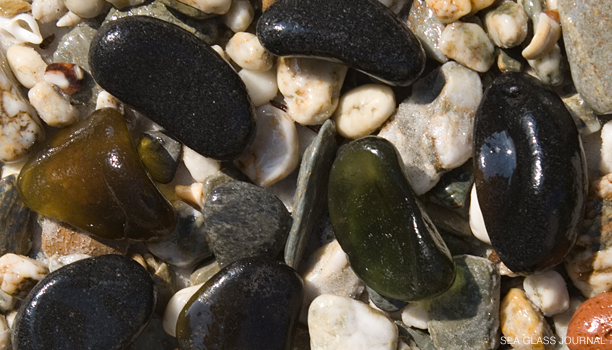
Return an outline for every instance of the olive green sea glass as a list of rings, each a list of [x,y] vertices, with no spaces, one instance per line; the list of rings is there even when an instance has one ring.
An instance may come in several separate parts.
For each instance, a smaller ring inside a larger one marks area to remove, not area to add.
[[[404,301],[412,301],[428,299],[440,294],[451,286],[455,275],[454,263],[445,244],[415,197],[401,169],[395,147],[385,139],[373,136],[353,141],[342,148],[333,164],[329,181],[328,197],[331,222],[337,239],[346,254],[355,273],[371,288],[383,296]]]
[[[172,181],[179,163],[182,152],[182,145],[177,141],[160,131],[149,131],[142,134],[137,143],[136,147],[141,160],[146,169],[153,180],[162,184],[166,184]]]
[[[103,109],[94,112],[90,117],[60,131],[43,146],[24,166],[19,177],[19,190],[27,206],[41,215],[56,218],[101,238],[114,239],[128,238],[133,240],[146,241],[162,237],[172,232],[176,222],[176,215],[171,205],[156,188],[147,175],[133,146],[123,116],[113,109]]]

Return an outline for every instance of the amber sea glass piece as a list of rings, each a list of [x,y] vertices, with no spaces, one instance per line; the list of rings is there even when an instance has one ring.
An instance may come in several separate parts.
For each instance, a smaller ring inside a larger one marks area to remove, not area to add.
[[[61,220],[101,238],[116,239],[127,238],[147,242],[171,233],[176,223],[176,215],[171,205],[157,189],[148,176],[131,141],[126,124],[121,114],[113,109],[104,109],[96,111],[89,117],[72,126],[61,130],[42,147],[24,166],[19,177],[19,189],[26,205],[39,214]]]

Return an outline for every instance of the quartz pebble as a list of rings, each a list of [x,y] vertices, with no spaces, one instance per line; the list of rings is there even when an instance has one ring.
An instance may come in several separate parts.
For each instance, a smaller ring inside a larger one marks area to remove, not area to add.
[[[612,20],[609,15],[612,11],[612,2],[599,0],[586,3],[569,0],[558,0],[559,15],[563,29],[563,38],[568,59],[572,78],[577,90],[591,108],[598,114],[607,114],[612,113],[612,99],[609,92],[612,88],[612,79],[609,74],[604,74],[608,69],[610,60],[611,44],[610,32],[608,29],[612,23]]]
[[[42,222],[42,248],[44,253],[48,256],[58,255],[62,256],[76,254],[85,254],[92,257],[109,254],[118,254],[123,255],[127,253],[128,247],[128,242],[124,240],[107,240],[92,237],[86,233],[59,221],[51,218],[45,217]]]
[[[79,261],[68,265],[50,274],[36,286],[24,301],[14,321],[13,334],[13,345],[15,349],[25,350],[47,348],[63,348],[109,350],[125,348],[145,327],[153,312],[155,301],[154,284],[146,270],[131,259],[117,255],[106,255]],[[65,303],[70,300],[69,306]]]
[[[344,297],[327,294],[317,297],[310,306],[308,313],[308,326],[311,339],[311,350],[340,350],[344,349],[365,350],[396,350],[398,335],[397,326],[385,316],[359,301]]]
[[[470,228],[474,236],[484,243],[491,244],[491,240],[490,239],[485,225],[484,220],[480,206],[478,201],[478,197],[476,193],[476,186],[472,186],[471,195],[469,217],[470,224]]]
[[[266,257],[272,259],[276,258],[284,246],[291,224],[291,217],[284,205],[277,197],[269,193],[260,187],[240,181],[232,181],[215,187],[209,194],[203,209],[205,230],[210,245],[221,268],[236,260],[248,257]],[[235,220],[238,216],[242,220]]]
[[[522,52],[523,57],[529,60],[540,58],[547,54],[554,49],[555,45],[561,36],[561,28],[557,20],[550,17],[546,12],[542,12],[539,15],[538,21],[533,25],[536,26],[533,38],[530,43],[526,46]]]
[[[46,123],[51,126],[61,128],[75,123],[79,118],[79,114],[76,108],[60,94],[52,85],[45,81],[38,83],[28,91],[28,95],[30,102],[37,112],[40,118]]]
[[[464,349],[481,350],[495,349],[498,343],[501,278],[497,273],[493,264],[488,259],[467,255],[454,257],[457,268],[457,274],[452,287],[445,293],[429,301],[430,309],[428,327],[434,343],[439,350]]]
[[[248,98],[246,88],[236,73],[217,53],[202,41],[182,29],[158,19],[142,16],[132,16],[109,22],[101,28],[92,42],[89,54],[92,74],[100,86],[122,101],[132,106],[163,127],[185,145],[202,155],[220,160],[232,160],[241,155],[252,143],[256,129],[254,110]],[[168,98],[167,91],[182,97],[179,104]],[[143,79],[133,79],[136,75]],[[150,71],[157,72],[153,76]]]
[[[557,86],[563,84],[564,74],[561,65],[562,57],[559,45],[555,44],[551,51],[538,58],[527,60],[528,64],[533,70],[533,75],[539,79],[545,84],[553,86]]]
[[[377,129],[392,115],[395,110],[395,97],[391,88],[385,85],[368,84],[360,86],[348,92],[341,97],[332,118],[336,124],[338,134],[346,138],[352,139],[356,139],[370,134]]]
[[[292,119],[301,124],[306,125],[321,124],[330,117],[335,110],[339,102],[340,92],[348,68],[341,64],[310,58],[297,58],[281,57],[278,61],[277,74],[278,88],[285,98],[285,102],[288,108],[288,113]]]
[[[278,92],[277,73],[277,69],[271,69],[267,71],[253,71],[246,69],[242,69],[238,74],[246,86],[251,101],[255,107],[259,107],[270,102],[276,96]]]
[[[19,298],[23,298],[37,282],[43,279],[49,272],[46,266],[42,263],[22,255],[8,253],[0,257],[0,272],[1,280],[0,289],[6,293],[15,296]]]
[[[439,41],[445,26],[435,15],[434,11],[427,5],[425,0],[414,0],[411,6],[407,22],[408,27],[411,29],[420,41],[428,57],[432,58],[441,63],[445,63],[449,60],[440,50]]]
[[[528,18],[522,6],[512,1],[503,1],[497,6],[486,13],[484,20],[488,34],[495,45],[501,48],[510,48],[520,45],[526,38],[528,30]]]
[[[601,131],[601,159],[599,163],[599,167],[600,173],[605,174],[612,173],[612,122],[608,121],[603,127]]]
[[[556,349],[559,350],[568,350],[567,344],[571,341],[566,338],[569,325],[572,317],[583,302],[584,300],[583,298],[571,297],[569,308],[563,313],[557,314],[552,317],[555,330],[556,337],[560,344]]]
[[[425,61],[425,53],[417,38],[383,5],[377,1],[359,0],[337,0],[331,3],[326,0],[306,0],[302,1],[278,0],[263,13],[257,24],[257,34],[263,46],[274,55],[283,56],[312,56],[338,61],[393,85],[407,86],[416,80],[424,69]]]
[[[182,158],[184,164],[193,178],[199,182],[204,182],[206,178],[214,174],[219,171],[221,164],[217,161],[211,158],[203,156],[185,145],[183,145]]]
[[[323,125],[316,136],[309,144],[303,155],[297,182],[297,186],[293,200],[293,223],[286,244],[284,254],[285,262],[293,268],[298,269],[305,250],[310,238],[325,210],[325,203],[327,199],[327,189],[330,169],[336,154],[338,147],[335,139],[336,135],[336,130],[334,122],[328,119]]]
[[[67,10],[64,4],[64,0],[32,0],[32,14],[34,18],[42,23],[54,22],[61,18],[67,11]]]
[[[236,166],[257,185],[263,187],[268,187],[288,176],[297,167],[299,160],[299,145],[297,132],[294,121],[283,111],[269,104],[257,108],[257,133],[254,142],[244,155],[235,161]]]
[[[31,88],[39,82],[43,81],[46,65],[39,53],[30,46],[22,45],[14,45],[7,50],[6,55],[7,60],[15,77],[24,87]]]
[[[225,51],[230,58],[238,65],[242,68],[257,71],[268,71],[273,67],[274,63],[273,56],[265,50],[256,35],[246,32],[238,32],[230,39],[226,46]]]
[[[102,238],[117,239],[127,238],[144,241],[163,237],[172,231],[176,223],[176,215],[168,202],[149,179],[132,144],[123,116],[113,109],[103,109],[94,112],[86,119],[60,131],[26,163],[19,176],[19,189],[25,203],[37,213],[58,219]]]
[[[430,313],[429,304],[426,302],[409,302],[401,311],[401,320],[407,327],[411,327],[426,330],[428,329],[428,323],[430,320]]]
[[[532,307],[524,292],[520,289],[516,288],[512,288],[504,298],[501,303],[500,314],[500,321],[504,342],[511,345],[515,350],[552,350],[553,346],[550,341],[545,343],[544,339],[552,339],[553,334],[549,326],[541,313]]]
[[[85,259],[91,258],[92,256],[85,254],[77,253],[66,255],[60,255],[56,254],[52,255],[48,258],[47,265],[48,263],[49,272],[53,272],[69,264]]]
[[[427,5],[434,11],[434,13],[442,23],[446,23],[447,24],[455,22],[465,15],[469,14],[471,11],[471,0],[426,0]]]
[[[12,253],[24,255],[28,254],[32,246],[32,229],[30,223],[32,212],[24,203],[19,195],[16,175],[10,175],[0,179],[0,256],[8,253]]]
[[[487,231],[495,250],[504,264],[515,273],[528,274],[546,270],[561,262],[573,245],[581,226],[587,192],[585,164],[576,125],[558,95],[537,80],[522,73],[508,73],[498,77],[486,91],[477,113],[474,124],[474,150],[475,186]],[[558,201],[559,196],[563,197],[564,201]]]
[[[528,276],[524,279],[523,284],[525,293],[529,300],[546,316],[551,316],[565,311],[569,308],[570,300],[568,291],[563,277],[557,272],[552,269],[544,273]]]
[[[470,158],[472,149],[472,133],[474,117],[483,94],[479,75],[455,62],[448,62],[415,84],[412,95],[400,104],[395,114],[383,126],[378,135],[391,141],[401,156],[405,173],[411,186],[417,195],[421,195],[435,186],[443,172],[458,167]]]
[[[64,0],[64,3],[67,9],[82,18],[92,18],[98,16],[104,9],[106,1],[102,0]]]
[[[229,265],[202,286],[190,300],[180,313],[176,328],[177,337],[180,349],[191,350],[204,350],[219,346],[223,349],[231,348],[260,350],[269,349],[289,349],[292,341],[303,298],[302,281],[295,271],[286,265],[276,261],[258,258],[239,260]]]
[[[4,54],[0,53],[0,91],[3,97],[3,102],[0,108],[0,161],[6,162],[16,160],[23,156],[28,150],[44,138],[44,132],[34,110],[31,106],[23,97],[7,63]]]
[[[610,330],[612,327],[612,293],[604,293],[588,299],[580,305],[570,321],[565,339],[570,350],[591,350],[608,349],[612,344],[609,335]]]
[[[442,293],[450,287],[454,279],[455,269],[450,253],[430,220],[417,201],[408,182],[404,176],[394,147],[390,142],[382,138],[370,136],[353,141],[342,148],[333,164],[329,177],[328,198],[329,212],[334,234],[343,249],[347,254],[353,270],[368,286],[383,296],[404,301],[416,301],[430,298]]]
[[[204,224],[204,219],[202,213],[185,203],[177,200],[172,203],[178,215],[178,221],[176,227],[170,234],[159,241],[147,243],[147,247],[150,252],[164,261],[175,266],[182,267],[192,266],[207,258],[211,257],[212,253],[207,241]]]
[[[574,285],[588,298],[611,290],[612,278],[610,271],[612,264],[611,254],[612,238],[611,232],[612,208],[612,173],[593,180],[590,182],[588,198],[582,231],[577,240],[575,248],[570,252],[565,262],[565,267]]]
[[[443,31],[439,43],[441,52],[448,57],[464,65],[469,68],[482,73],[487,72],[494,62],[494,46],[482,28],[478,24],[470,23],[455,22],[446,26]]]
[[[181,312],[187,303],[192,297],[202,286],[205,283],[201,283],[185,288],[181,289],[175,293],[169,301],[166,307],[163,317],[163,328],[166,333],[176,338],[176,327],[177,321]]]
[[[232,0],[232,4],[230,10],[222,17],[225,25],[229,27],[232,31],[237,32],[245,31],[249,26],[252,22],[254,18],[254,9],[249,0]]]
[[[301,274],[304,284],[304,299],[300,316],[303,323],[307,323],[308,309],[314,299],[321,295],[328,294],[357,299],[364,290],[365,286],[361,280],[357,277],[351,268],[346,255],[336,240],[335,240],[318,249],[313,253],[305,266]]]

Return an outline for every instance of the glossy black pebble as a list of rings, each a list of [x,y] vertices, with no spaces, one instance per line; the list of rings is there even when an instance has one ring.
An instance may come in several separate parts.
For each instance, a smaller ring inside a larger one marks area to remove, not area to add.
[[[485,93],[476,115],[474,129],[474,152],[475,184],[486,227],[493,246],[500,258],[509,269],[517,273],[527,274],[548,269],[561,261],[574,244],[582,221],[587,191],[587,181],[584,158],[576,125],[560,98],[549,88],[533,78],[521,73],[509,73],[498,77]]]
[[[400,22],[397,18],[387,7],[375,0],[278,0],[265,11],[257,23],[257,36],[264,47],[273,54],[281,56],[313,56],[343,62],[349,66],[393,85],[407,86],[417,79],[424,69],[426,59],[424,51],[416,36]]]
[[[154,310],[155,300],[154,284],[148,272],[134,260],[118,255],[106,255],[75,262],[53,272],[36,285],[24,301],[15,319],[12,342],[14,350],[58,350],[62,349],[79,350],[118,350],[123,349],[132,342],[145,327]]]
[[[301,278],[292,268],[280,262],[259,258],[247,258],[235,262],[224,268],[202,286],[188,302],[179,315],[176,332],[180,350],[214,349],[221,350],[239,349],[244,350],[286,350],[290,349],[303,298],[303,286]]]
[[[232,68],[206,43],[179,27],[151,17],[141,16],[130,16],[110,22],[99,29],[91,44],[89,58],[92,74],[100,86],[122,101],[132,106],[163,127],[180,141],[202,155],[220,160],[231,160],[240,156],[253,141],[256,129],[255,114],[244,84]]]

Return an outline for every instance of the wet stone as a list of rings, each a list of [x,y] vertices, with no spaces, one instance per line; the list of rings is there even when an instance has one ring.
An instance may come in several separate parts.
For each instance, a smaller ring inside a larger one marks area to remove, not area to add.
[[[163,329],[161,317],[154,314],[153,316],[145,328],[129,347],[127,350],[174,350],[178,348],[177,340],[173,337],[167,334]]]
[[[428,323],[428,328],[434,343],[439,350],[479,349],[486,350],[495,348],[499,331],[500,284],[501,280],[493,264],[488,259],[467,255],[455,257],[457,275],[452,287],[442,295],[433,299],[429,302],[431,319]]]
[[[419,77],[425,66],[425,53],[416,36],[405,27],[389,9],[377,1],[359,0],[343,0],[331,2],[324,0],[278,0],[264,12],[257,25],[257,34],[263,46],[273,54],[281,56],[311,56],[338,61],[393,85],[408,86]]]
[[[395,149],[391,143],[380,137],[366,137],[347,144],[340,151],[333,165],[330,175],[328,193],[329,212],[335,236],[346,254],[355,273],[371,288],[385,297],[406,301],[413,301],[431,298],[442,293],[451,286],[455,273],[454,265],[447,247],[417,200],[401,169]]]
[[[567,331],[566,339],[569,350],[588,350],[605,349],[609,348],[612,344],[609,333],[612,326],[612,293],[604,293],[588,299],[580,305],[571,319]],[[585,340],[580,344],[580,339]]]
[[[259,258],[250,258],[237,261],[227,266],[201,287],[192,297],[180,313],[176,328],[179,349],[190,350],[210,349],[289,350],[300,310],[303,296],[302,281],[295,271],[283,263]]]
[[[207,44],[183,29],[158,19],[144,16],[131,16],[110,22],[100,28],[91,45],[89,56],[93,76],[102,87],[120,100],[132,106],[165,129],[178,140],[201,155],[219,160],[231,160],[240,156],[253,142],[256,131],[254,111],[243,82],[233,69]],[[170,96],[182,96],[179,104]]]
[[[507,73],[497,78],[486,92],[476,116],[474,128],[474,151],[475,185],[486,228],[494,248],[502,262],[514,273],[527,274],[548,269],[562,261],[575,242],[583,217],[587,193],[585,162],[576,125],[560,98],[550,89],[536,79],[521,73]]]
[[[157,189],[148,177],[133,146],[123,117],[118,111],[109,108],[95,111],[90,117],[60,131],[52,138],[24,165],[19,177],[19,189],[25,204],[41,215],[58,219],[101,238],[114,239],[126,238],[143,241],[160,238],[170,233],[176,224],[176,215],[171,205]]]
[[[291,216],[281,201],[275,196],[261,188],[244,182],[232,181],[216,187],[209,194],[203,210],[206,236],[208,235],[210,245],[221,268],[236,260],[249,257],[266,257],[272,259],[276,258],[284,247],[291,225]]]
[[[206,237],[203,214],[186,203],[176,200],[173,205],[178,215],[178,221],[174,230],[168,235],[159,241],[147,243],[147,247],[151,253],[155,255],[164,261],[175,266],[182,267],[192,266],[205,259],[212,257],[212,252],[206,240]]]
[[[24,301],[15,319],[12,342],[14,349],[24,350],[35,349],[78,349],[113,350],[124,349],[142,330],[153,313],[155,298],[153,282],[145,269],[133,260],[119,255],[106,255],[94,258],[82,260],[66,266],[50,274],[35,287]]]
[[[310,237],[325,209],[325,203],[327,199],[327,187],[330,169],[336,154],[337,146],[335,138],[336,128],[333,121],[329,120],[323,124],[316,137],[307,148],[303,156],[298,179],[296,192],[294,198],[293,221],[285,248],[285,262],[290,266],[297,269],[299,265]]]
[[[0,256],[9,253],[25,255],[29,252],[32,246],[32,235],[30,223],[31,211],[23,202],[19,195],[17,184],[17,175],[11,175],[0,180]]]
[[[147,131],[141,136],[137,143],[137,150],[144,165],[154,181],[165,184],[170,182],[173,178],[181,158],[182,152],[182,145],[171,137],[160,131]]]

